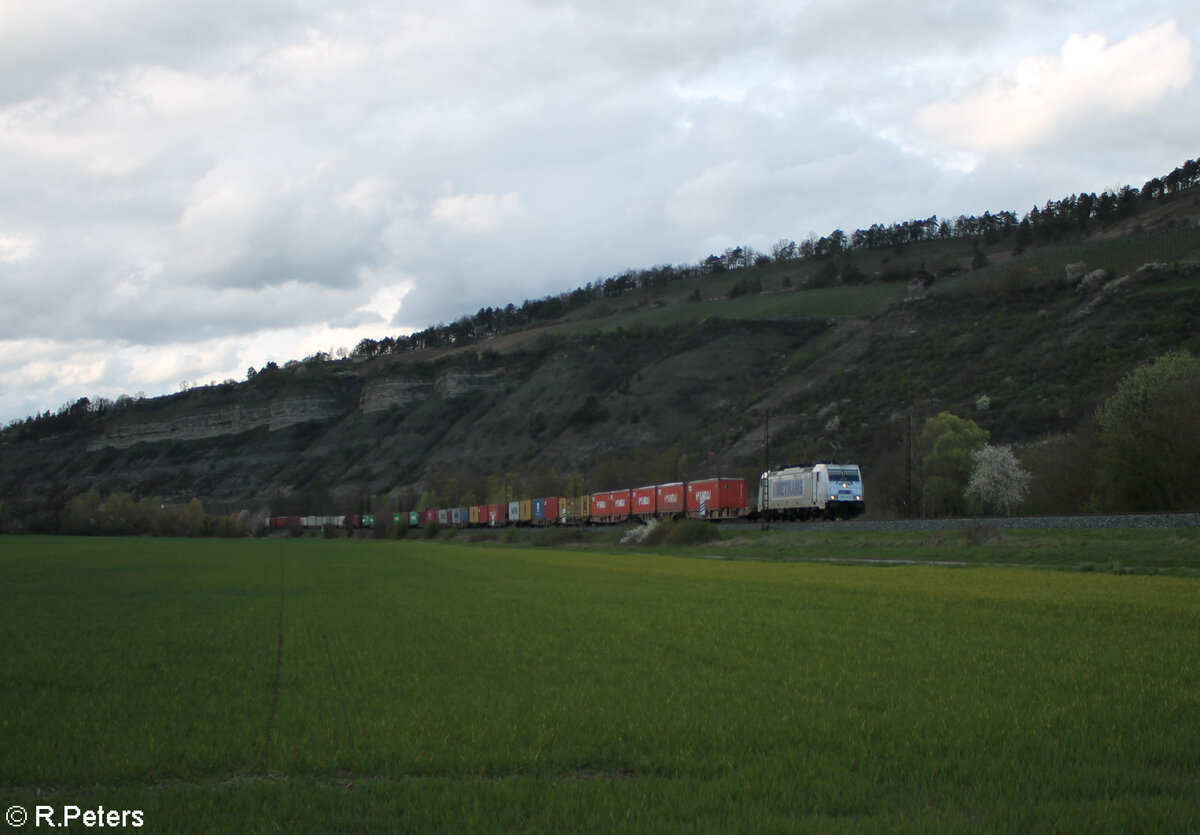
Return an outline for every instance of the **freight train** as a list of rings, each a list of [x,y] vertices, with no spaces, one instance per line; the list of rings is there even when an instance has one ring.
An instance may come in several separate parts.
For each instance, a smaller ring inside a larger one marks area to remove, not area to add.
[[[270,530],[322,529],[327,528],[354,530],[373,529],[375,525],[375,519],[373,515],[350,514],[333,516],[278,516],[268,518],[267,523]]]
[[[820,462],[808,467],[790,467],[762,472],[756,505],[749,504],[746,479],[720,477],[595,493],[577,497],[552,497],[452,508],[430,509],[393,515],[394,524],[422,528],[435,523],[442,527],[478,527],[616,524],[631,521],[646,522],[652,519],[754,520],[792,520],[849,518],[865,512],[861,474],[858,465]],[[273,517],[267,521],[272,530],[332,527],[350,529],[375,527],[373,516],[313,517]]]

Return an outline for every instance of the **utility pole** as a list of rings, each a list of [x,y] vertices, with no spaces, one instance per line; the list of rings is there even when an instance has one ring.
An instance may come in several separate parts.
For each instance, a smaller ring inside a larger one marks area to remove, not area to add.
[[[769,530],[770,528],[767,512],[769,505],[769,495],[764,497],[763,492],[768,489],[768,485],[765,479],[760,475],[759,492],[760,497],[759,502],[763,509],[762,530]],[[765,415],[764,428],[763,457],[762,474],[768,472],[770,468],[769,457],[769,411]]]
[[[765,473],[769,468],[769,411],[765,417],[764,430],[763,453],[763,458],[762,469]]]
[[[907,417],[907,431],[905,467],[905,519],[912,519],[911,504],[912,506],[912,417],[910,412]]]

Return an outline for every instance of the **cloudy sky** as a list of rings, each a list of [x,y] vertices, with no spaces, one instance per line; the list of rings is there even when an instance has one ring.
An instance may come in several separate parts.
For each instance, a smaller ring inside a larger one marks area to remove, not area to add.
[[[737,0],[438,0],[0,0],[0,423],[86,396],[174,392],[182,384],[244,378],[247,369],[452,320],[483,307],[544,296],[631,268],[692,262],[740,243],[767,251],[776,240],[928,216],[1028,208],[1049,198],[1142,182],[1200,154],[1200,84],[1196,77],[1200,9],[1193,0],[922,0]]]

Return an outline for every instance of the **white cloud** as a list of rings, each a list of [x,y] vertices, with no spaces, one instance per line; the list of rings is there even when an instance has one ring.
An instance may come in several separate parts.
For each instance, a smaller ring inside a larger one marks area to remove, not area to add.
[[[401,308],[404,297],[412,290],[412,282],[397,278],[394,282],[383,284],[370,295],[369,301],[360,309],[376,314],[382,322],[390,321]]]
[[[360,179],[348,188],[332,195],[334,202],[343,211],[365,218],[376,217],[389,210],[391,203],[388,194],[389,189],[382,177],[371,176]]]
[[[680,185],[667,201],[666,210],[668,217],[679,226],[707,233],[734,232],[755,204],[771,187],[771,175],[759,161],[733,161],[714,167]]]
[[[1073,136],[1102,130],[1113,120],[1136,118],[1139,112],[1187,86],[1195,73],[1190,40],[1179,32],[1176,21],[1170,21],[1110,46],[1104,35],[1071,35],[1057,56],[1034,56],[1021,61],[1013,72],[991,79],[959,101],[936,102],[919,110],[913,122],[928,137],[949,146],[972,151],[1010,153],[1026,150],[1057,139],[1064,131]]]
[[[433,222],[472,232],[492,232],[501,230],[522,214],[520,199],[515,191],[503,195],[489,194],[461,194],[442,197],[434,203],[430,215]]]
[[[33,251],[35,240],[31,237],[20,235],[8,235],[0,234],[0,261],[8,261],[13,262],[27,259]]]

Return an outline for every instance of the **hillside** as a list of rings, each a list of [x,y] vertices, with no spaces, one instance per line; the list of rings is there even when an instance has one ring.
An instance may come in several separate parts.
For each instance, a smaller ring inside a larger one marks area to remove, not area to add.
[[[1050,439],[1064,450],[1085,433],[1095,407],[1127,372],[1170,348],[1200,349],[1196,323],[1200,310],[1200,199],[1192,189],[1156,201],[1132,217],[1083,235],[1065,235],[1015,254],[1012,240],[951,239],[705,274],[594,301],[548,323],[463,346],[333,361],[319,358],[267,370],[242,383],[198,388],[172,396],[89,408],[90,404],[5,429],[0,450],[0,512],[8,529],[52,529],[68,498],[91,488],[181,502],[199,497],[209,508],[298,512],[317,505],[347,510],[409,506],[423,493],[435,493],[448,505],[510,489],[529,495],[615,487],[715,474],[753,475],[762,464],[764,424],[770,415],[772,464],[836,457],[864,465],[875,516],[899,513],[897,480],[907,427],[946,409],[976,421],[996,439],[1028,451]],[[1069,486],[1043,498],[1047,510],[1069,510],[1087,497]],[[937,276],[928,287],[911,287],[905,278]]]

